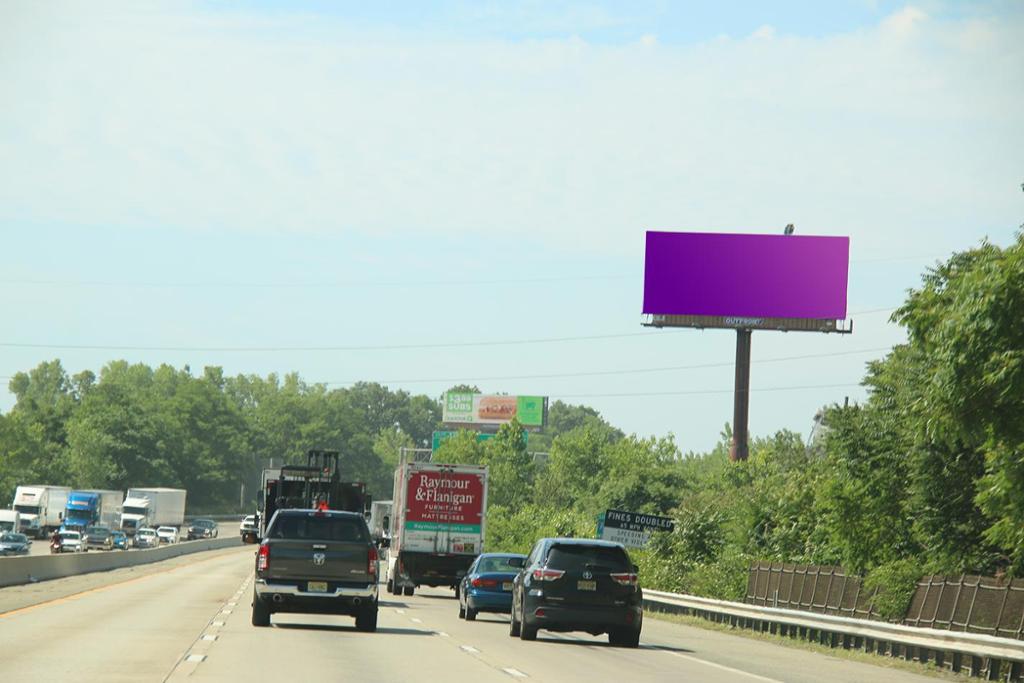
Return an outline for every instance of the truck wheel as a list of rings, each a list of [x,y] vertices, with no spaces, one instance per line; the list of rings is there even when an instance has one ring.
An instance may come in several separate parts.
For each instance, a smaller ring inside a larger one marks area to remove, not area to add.
[[[414,586],[405,586],[404,589],[404,595],[407,596],[413,596],[415,590]]]
[[[614,646],[632,648],[637,648],[639,645],[640,633],[640,629],[614,628],[608,632],[609,643]]]
[[[260,627],[266,627],[270,625],[270,612],[268,604],[253,593],[252,613],[251,622],[253,626]]]
[[[378,611],[376,602],[374,602],[371,608],[363,608],[356,617],[355,623],[357,630],[364,632],[376,632]]]

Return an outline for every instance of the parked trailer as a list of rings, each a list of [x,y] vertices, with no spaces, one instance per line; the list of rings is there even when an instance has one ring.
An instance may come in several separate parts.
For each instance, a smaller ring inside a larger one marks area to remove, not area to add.
[[[38,539],[48,536],[62,525],[68,496],[71,491],[70,487],[42,485],[17,486],[12,508],[20,513],[20,532]]]
[[[187,491],[182,489],[158,488],[132,488],[128,490],[122,506],[119,527],[130,536],[134,536],[137,529],[147,527],[170,526],[180,528],[184,522]]]

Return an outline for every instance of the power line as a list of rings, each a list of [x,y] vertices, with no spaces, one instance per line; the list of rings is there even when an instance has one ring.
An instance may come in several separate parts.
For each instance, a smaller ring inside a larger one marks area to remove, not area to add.
[[[644,332],[503,340],[487,340],[467,342],[445,342],[418,344],[385,344],[377,345],[285,347],[215,347],[193,346],[163,346],[41,343],[0,342],[1,348],[16,348],[62,350],[125,351],[194,352],[341,352],[405,350],[503,346],[556,343],[658,336],[675,330],[661,330],[654,332]],[[851,312],[851,315],[866,314],[894,310],[894,307]]]
[[[730,394],[734,392],[734,388],[724,389],[681,391],[651,392],[598,393],[594,394],[556,394],[551,398],[570,398],[574,399],[587,398],[630,397],[644,397],[667,396],[723,394]],[[750,387],[751,392],[764,392],[787,391],[857,387],[862,385],[858,383],[843,383],[839,384],[806,385],[783,387],[768,387],[764,388]]]
[[[422,379],[396,379],[374,380],[382,384],[397,384],[492,381],[599,376],[621,375],[725,367],[732,367],[735,362],[721,362],[689,365],[613,370],[523,375],[481,376],[474,377],[470,376]],[[854,355],[889,351],[892,347],[878,347],[874,348],[818,354],[809,354],[761,359],[752,362],[756,363],[766,363]],[[365,380],[347,380],[322,382],[327,385],[352,385]]]
[[[658,336],[666,331],[595,335],[464,342],[441,342],[437,343],[343,346],[275,347],[200,347],[178,346],[128,346],[85,344],[51,344],[0,342],[0,347],[11,348],[119,351],[205,352],[321,352],[383,351],[398,350],[479,347],[539,344]]]

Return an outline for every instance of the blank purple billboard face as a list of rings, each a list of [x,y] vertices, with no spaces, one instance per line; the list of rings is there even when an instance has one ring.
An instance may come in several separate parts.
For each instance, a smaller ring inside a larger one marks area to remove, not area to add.
[[[849,237],[779,235],[647,232],[646,243],[643,314],[825,319],[840,320],[846,317],[849,244]]]

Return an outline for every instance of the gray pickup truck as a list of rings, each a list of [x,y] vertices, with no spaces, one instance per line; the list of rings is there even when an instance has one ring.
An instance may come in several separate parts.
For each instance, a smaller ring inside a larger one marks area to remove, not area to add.
[[[286,509],[275,512],[257,552],[254,594],[252,608],[252,625],[269,626],[271,614],[278,612],[354,615],[356,629],[371,632],[376,630],[378,606],[378,554],[363,516],[357,513],[335,511]]]

